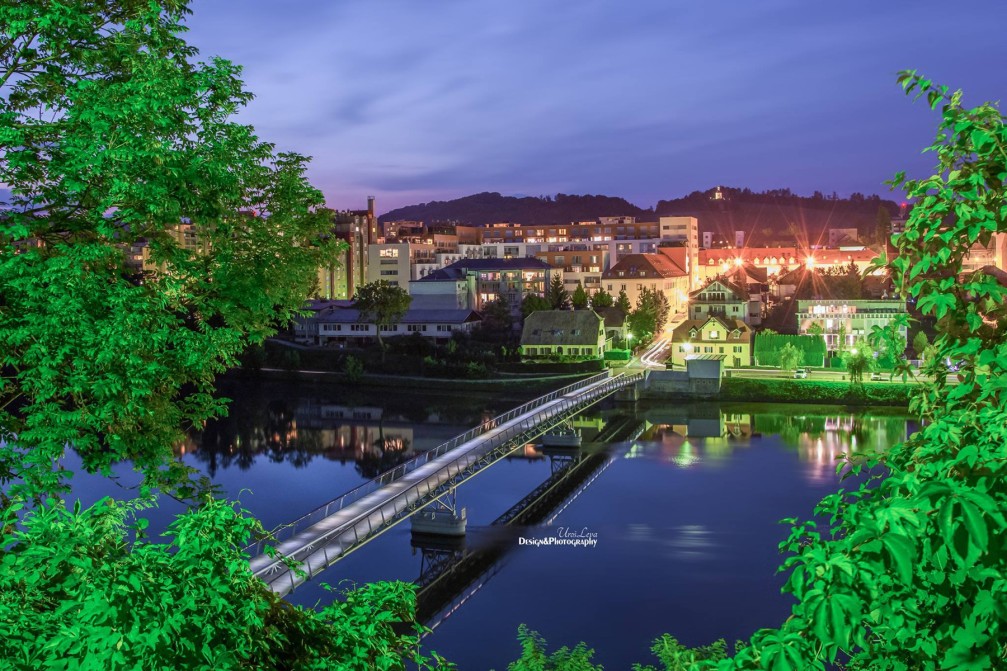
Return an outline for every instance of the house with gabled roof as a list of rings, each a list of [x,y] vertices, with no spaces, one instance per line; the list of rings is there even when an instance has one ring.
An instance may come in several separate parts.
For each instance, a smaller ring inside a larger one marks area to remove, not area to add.
[[[605,354],[606,340],[603,318],[591,310],[545,310],[532,312],[525,319],[521,339],[521,354],[527,358],[541,358],[556,355],[589,358],[600,358]]]
[[[737,318],[750,325],[761,325],[763,308],[761,293],[751,294],[747,284],[742,284],[721,276],[710,281],[705,287],[689,294],[689,319],[701,319],[707,316],[719,316],[731,319]]]
[[[631,254],[622,258],[611,268],[602,274],[602,283],[607,292],[616,297],[621,291],[625,291],[631,303],[635,307],[639,297],[645,288],[661,291],[667,297],[672,315],[683,310],[688,299],[689,283],[689,275],[686,268],[680,266],[665,254]]]
[[[714,315],[698,319],[687,319],[674,329],[671,342],[671,362],[673,366],[682,367],[687,360],[703,355],[725,355],[724,367],[742,367],[751,365],[753,334],[752,330],[743,320]]]

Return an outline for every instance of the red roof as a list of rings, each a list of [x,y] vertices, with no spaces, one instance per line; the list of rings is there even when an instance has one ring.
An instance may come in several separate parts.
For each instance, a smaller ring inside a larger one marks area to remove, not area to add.
[[[684,277],[687,273],[667,257],[661,254],[631,254],[622,258],[610,269],[603,272],[603,277],[607,279],[620,277],[619,272],[624,272],[623,277],[629,277],[640,278],[642,270],[644,279],[651,277],[655,278]]]

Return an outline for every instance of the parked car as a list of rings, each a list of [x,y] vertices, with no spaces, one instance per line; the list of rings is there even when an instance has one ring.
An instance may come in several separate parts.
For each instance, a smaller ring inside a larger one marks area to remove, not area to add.
[[[872,381],[882,381],[883,377],[881,373],[875,372],[870,374],[870,380]]]
[[[808,378],[809,374],[809,370],[805,368],[806,369],[799,369],[795,371],[793,375],[794,379],[803,379]]]

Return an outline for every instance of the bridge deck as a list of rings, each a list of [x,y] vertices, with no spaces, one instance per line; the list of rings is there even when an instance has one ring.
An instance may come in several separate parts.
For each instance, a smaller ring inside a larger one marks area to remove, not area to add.
[[[344,506],[321,519],[276,545],[277,554],[297,560],[307,575],[301,576],[290,570],[282,560],[264,554],[251,558],[251,570],[280,594],[286,594],[299,584],[332,564],[346,554],[409,516],[445,493],[449,487],[458,484],[527,441],[529,436],[543,433],[558,421],[627,385],[636,382],[638,375],[598,379],[571,391],[562,390],[543,398],[553,397],[540,404],[529,403],[526,411],[509,418],[421,465]]]

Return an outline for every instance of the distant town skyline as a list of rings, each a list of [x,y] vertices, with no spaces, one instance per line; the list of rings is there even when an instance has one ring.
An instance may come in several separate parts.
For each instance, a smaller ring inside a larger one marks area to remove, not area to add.
[[[900,200],[882,184],[900,169],[915,177],[929,175],[935,157],[919,153],[934,137],[939,114],[906,97],[894,80],[898,69],[916,69],[937,82],[964,90],[966,105],[999,99],[1007,86],[1007,48],[1002,36],[1007,6],[961,2],[954,11],[930,1],[899,8],[861,0],[813,6],[792,1],[693,3],[651,1],[634,3],[453,0],[433,4],[404,2],[279,4],[257,0],[234,2],[195,0],[187,38],[206,58],[219,55],[243,66],[246,86],[257,98],[237,117],[279,148],[314,156],[308,175],[335,209],[363,209],[368,195],[376,195],[379,214],[401,206],[495,190],[505,195],[601,194],[622,197],[641,207],[721,184],[762,190],[787,187],[799,194],[860,192]]]

